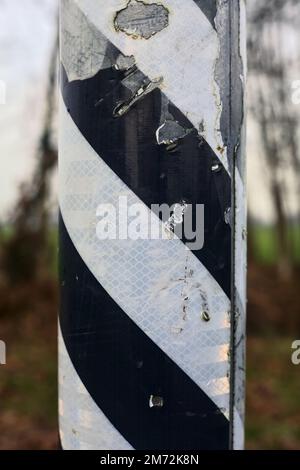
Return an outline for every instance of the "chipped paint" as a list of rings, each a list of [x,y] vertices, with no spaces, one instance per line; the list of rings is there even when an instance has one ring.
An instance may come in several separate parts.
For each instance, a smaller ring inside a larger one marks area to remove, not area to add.
[[[165,145],[169,146],[176,143],[181,139],[187,136],[193,129],[184,129],[178,122],[174,120],[168,119],[159,127],[156,133],[156,137],[158,145]]]
[[[125,33],[134,39],[149,39],[153,36],[161,31],[169,25],[169,12],[163,5],[155,3],[148,3],[138,0],[129,0],[128,5],[117,13],[114,22],[116,31],[120,31]]]
[[[217,0],[217,14],[215,20],[216,27],[220,43],[224,46],[220,49],[215,71],[215,77],[220,93],[222,106],[219,108],[221,112],[219,120],[220,129],[225,148],[230,172],[233,177],[234,170],[235,148],[240,141],[241,129],[243,121],[244,93],[244,86],[240,76],[244,77],[243,62],[240,49],[240,9],[231,7],[231,2],[225,0]],[[229,55],[231,55],[231,61],[227,60]],[[237,28],[232,26],[237,24]],[[233,69],[235,73],[231,73]],[[231,77],[230,81],[227,77]],[[227,99],[230,95],[231,99]]]
[[[166,95],[162,93],[161,100],[161,110],[160,125],[156,132],[156,140],[159,145],[165,145],[167,151],[171,153],[175,151],[179,144],[180,140],[184,139],[188,135],[194,130],[192,129],[187,129],[182,126],[177,122],[172,114],[169,109],[170,102]]]
[[[164,400],[163,397],[151,395],[149,399],[149,407],[152,408],[162,408],[164,404]]]
[[[85,0],[87,20],[101,26],[101,32],[123,52],[114,56],[109,51],[105,51],[109,66],[127,73],[117,75],[124,78],[121,83],[127,89],[113,104],[115,117],[123,116],[139,101],[158,87],[164,92],[162,101],[172,100],[199,131],[199,147],[204,137],[228,170],[227,159],[232,157],[222,122],[227,111],[226,105],[230,100],[228,81],[223,68],[221,81],[218,67],[224,65],[221,56],[230,52],[222,35],[227,38],[227,29],[211,28],[212,18],[209,23],[199,9],[195,10],[190,0],[164,0],[168,9],[168,26],[151,34],[150,19],[137,25],[129,24],[123,14],[132,5],[145,9],[152,5],[163,6],[159,4],[134,0],[105,0]],[[156,275],[151,275],[151,297],[148,290],[142,299],[130,299],[129,312],[138,325],[140,308],[147,309],[149,321],[144,331],[159,343],[162,330],[168,334],[167,341],[161,341],[160,347],[165,349],[171,358],[175,356],[181,366],[196,382],[200,375],[197,368],[200,362],[221,356],[227,346],[224,344],[213,352],[209,345],[197,359],[191,352],[188,364],[182,356],[183,344],[188,342],[190,351],[196,351],[198,330],[211,331],[227,317],[228,301],[220,303],[215,300],[218,295],[218,286],[209,285],[207,273],[199,273],[192,255],[186,254],[184,287],[182,287],[184,256],[178,261],[180,253],[176,245],[176,236],[172,234],[172,241],[167,245],[174,246],[171,265],[164,257],[163,248],[155,244],[147,263],[154,270],[157,257],[163,269]],[[156,135],[158,145],[166,145],[168,151],[174,150],[191,130],[181,126],[168,111],[158,120],[155,129],[161,122]],[[93,267],[98,277],[108,284],[109,293],[111,269],[97,252],[99,258]],[[85,62],[85,52],[80,51],[76,72],[78,76],[106,67],[106,63],[89,66]],[[203,389],[208,392],[218,389],[229,392],[229,382],[225,379],[207,382]],[[174,233],[176,226],[184,221],[183,201],[174,208],[173,218],[170,222]],[[94,252],[80,246],[84,261],[94,259]],[[217,172],[223,169],[213,158],[208,169]],[[112,178],[112,185],[108,194],[120,194],[113,188],[116,183]],[[104,167],[98,182],[101,191],[101,181],[108,170]],[[187,278],[192,276],[198,278],[198,288]],[[117,295],[121,303],[128,294],[121,291]],[[174,47],[183,60],[174,61]],[[156,315],[162,305],[165,313],[162,319]],[[228,5],[229,1],[219,0],[218,7]],[[240,152],[239,139],[234,150],[235,155]],[[226,408],[221,408],[221,412],[228,415],[228,407],[225,399]],[[197,366],[191,373],[190,365],[194,360]],[[198,77],[199,67],[203,72],[203,77]],[[129,285],[128,275],[123,285]],[[179,319],[174,327],[174,315]],[[220,175],[209,175],[217,180]],[[127,101],[117,102],[125,96]],[[151,39],[151,43],[144,40],[131,39]],[[192,265],[194,269],[188,269],[188,263]],[[222,21],[228,21],[228,17],[224,16]],[[238,234],[243,238],[243,230]],[[228,341],[229,332],[224,340]],[[206,0],[197,3],[206,4]],[[171,336],[170,332],[180,336]],[[98,15],[102,8],[103,15]],[[82,0],[74,0],[79,4]],[[212,7],[208,13],[214,12]],[[82,70],[82,57],[84,65]]]
[[[232,219],[231,207],[228,207],[225,211],[224,216],[224,220],[227,225],[231,225]]]
[[[216,66],[220,53],[220,37],[207,17],[193,0],[163,0],[163,6],[169,11],[169,25],[158,33],[151,37],[151,48],[146,40],[129,40],[128,34],[120,34],[115,27],[116,12],[124,10],[124,2],[120,0],[96,0],[74,0],[82,9],[87,16],[106,37],[125,55],[131,55],[135,57],[136,65],[151,81],[158,77],[163,77],[163,91],[167,97],[191,122],[197,130],[204,122],[205,128],[205,139],[210,146],[223,163],[227,171],[228,169],[226,151],[222,155],[218,149],[227,145],[223,142],[220,123],[221,105],[220,83],[216,81],[215,72]],[[181,60],[174,60],[174,49]],[[189,69],[189,73],[184,72]]]
[[[142,99],[147,95],[153,91],[160,86],[163,81],[163,77],[159,77],[151,81],[146,79],[146,83],[143,83],[136,91],[128,101],[120,103],[115,108],[113,113],[114,117],[120,117],[127,113],[131,109],[134,104]]]
[[[212,276],[204,267],[190,250],[188,250],[176,236],[171,241],[159,240],[152,240],[150,244],[143,242],[143,248],[130,240],[124,240],[121,246],[108,240],[105,251],[99,249],[99,244],[92,223],[95,217],[95,201],[102,197],[109,198],[108,203],[115,204],[120,194],[127,195],[133,203],[140,201],[134,193],[121,181],[95,152],[83,137],[64,106],[61,105],[60,117],[64,131],[61,135],[60,147],[63,157],[60,162],[60,198],[62,215],[75,246],[84,262],[89,264],[92,273],[119,305],[126,303],[126,313],[170,358],[200,386],[206,394],[211,395],[211,385],[205,378],[203,372],[207,364],[224,362],[224,354],[228,349],[230,334],[225,313],[229,310],[230,301]],[[74,161],[87,162],[97,162],[92,178],[87,179],[85,184],[96,184],[98,190],[92,192],[92,196],[83,212],[70,211],[66,203],[71,192],[81,199],[82,175],[72,173],[72,185],[70,186],[70,170]],[[199,316],[202,305],[199,288],[194,287],[197,283],[206,295],[207,311],[211,312],[211,321],[205,324],[200,322]],[[216,406],[228,409],[229,398],[227,394],[213,397]],[[82,243],[81,237],[77,238],[75,233],[85,233],[88,227],[88,234],[95,243]],[[111,253],[115,257],[120,255],[122,266],[127,265],[131,271],[120,270],[120,264],[111,262]],[[159,222],[162,231],[164,222],[152,216],[148,219],[154,227]],[[184,328],[180,334],[174,334],[172,327]],[[115,278],[120,278],[119,288],[115,289]],[[186,266],[186,288],[183,281]],[[136,291],[136,296],[127,295],[131,291]],[[134,265],[131,259],[136,259]]]
[[[216,164],[212,165],[212,169],[211,167],[212,172],[216,173],[220,171],[221,171],[221,165],[219,164]]]
[[[127,71],[131,69],[135,64],[135,60],[134,56],[126,56],[122,54],[120,54],[117,58],[114,66],[116,70],[125,71]]]

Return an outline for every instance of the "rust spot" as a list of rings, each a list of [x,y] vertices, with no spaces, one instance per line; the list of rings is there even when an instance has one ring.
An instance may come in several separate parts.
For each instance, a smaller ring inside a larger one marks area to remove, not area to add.
[[[223,155],[225,151],[225,147],[218,146],[217,149],[222,155]]]

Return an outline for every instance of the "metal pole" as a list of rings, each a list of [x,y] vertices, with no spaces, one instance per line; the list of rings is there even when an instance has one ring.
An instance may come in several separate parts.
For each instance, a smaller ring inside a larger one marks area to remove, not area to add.
[[[60,357],[60,430],[63,449],[129,450],[134,449],[164,450],[244,448],[244,378],[246,243],[245,165],[244,152],[245,24],[244,0],[160,0],[61,0],[60,185],[60,246],[61,296],[59,341]]]

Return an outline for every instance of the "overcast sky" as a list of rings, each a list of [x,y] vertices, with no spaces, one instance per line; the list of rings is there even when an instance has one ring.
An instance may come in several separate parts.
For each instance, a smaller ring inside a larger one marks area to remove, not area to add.
[[[0,80],[6,84],[6,104],[0,104],[0,221],[6,215],[16,197],[19,184],[28,178],[33,167],[34,149],[36,145],[43,108],[43,99],[51,49],[56,33],[57,0],[0,0]]]

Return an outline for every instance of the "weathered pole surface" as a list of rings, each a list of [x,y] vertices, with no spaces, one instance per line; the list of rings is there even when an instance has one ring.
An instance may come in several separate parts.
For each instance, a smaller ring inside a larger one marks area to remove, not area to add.
[[[61,275],[60,340],[60,428],[63,449],[131,450],[221,449],[244,448],[244,383],[246,243],[246,223],[244,139],[244,93],[246,69],[245,9],[244,0],[61,0],[60,177],[60,265]],[[162,204],[172,208],[169,214],[153,208]],[[189,237],[189,221],[194,230],[193,237]]]

